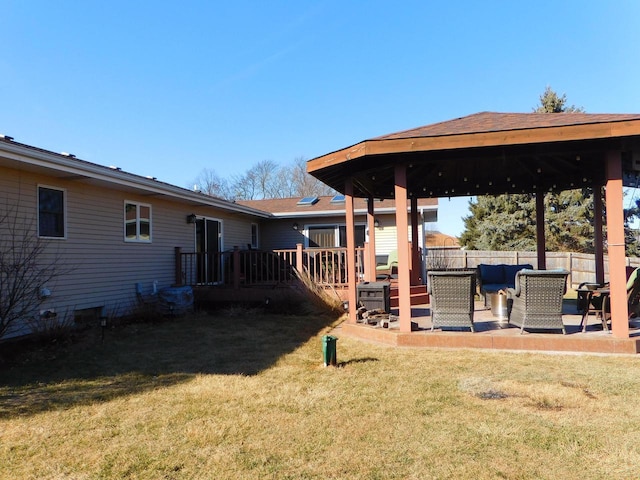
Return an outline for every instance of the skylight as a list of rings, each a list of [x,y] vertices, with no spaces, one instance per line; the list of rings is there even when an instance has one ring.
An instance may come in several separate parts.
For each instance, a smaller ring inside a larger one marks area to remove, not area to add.
[[[309,206],[313,205],[319,201],[317,200],[319,200],[317,196],[308,196],[303,198],[297,202],[297,205],[304,206]]]
[[[345,203],[345,195],[340,194],[336,194],[330,201],[330,203],[336,204],[339,203]]]

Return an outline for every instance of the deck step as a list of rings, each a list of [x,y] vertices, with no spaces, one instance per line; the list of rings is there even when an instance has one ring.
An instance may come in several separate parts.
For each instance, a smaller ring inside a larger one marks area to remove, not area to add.
[[[411,305],[416,305],[425,304],[429,303],[429,295],[425,285],[418,285],[416,286],[411,286],[410,293]],[[390,305],[393,309],[399,307],[398,289],[394,287],[390,289]]]

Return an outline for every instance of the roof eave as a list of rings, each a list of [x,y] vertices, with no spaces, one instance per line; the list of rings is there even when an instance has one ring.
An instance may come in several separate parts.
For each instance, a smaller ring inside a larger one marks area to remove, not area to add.
[[[268,218],[272,215],[263,211],[200,193],[195,192],[150,178],[140,176],[113,168],[106,167],[72,157],[48,151],[11,141],[0,141],[0,151],[4,157],[10,160],[45,170],[52,170],[68,174],[71,178],[87,179],[141,191],[147,194],[166,196],[193,203],[197,205],[214,207],[230,211],[252,215],[264,218]]]
[[[640,135],[640,120],[617,121],[571,125],[538,127],[486,132],[388,139],[378,139],[366,140],[355,145],[310,160],[307,164],[307,171],[311,174],[368,155],[378,155],[413,152],[422,152],[484,147],[547,143],[595,139],[616,138],[636,135]]]
[[[299,211],[283,212],[275,212],[271,214],[275,218],[305,218],[320,217],[343,216],[346,214],[346,210],[336,210],[330,211],[324,210],[326,211],[309,211],[303,212]],[[375,209],[375,214],[394,214],[396,210],[393,208],[383,208],[379,209]],[[418,207],[422,211],[438,211],[438,205],[422,205]],[[360,215],[367,214],[367,209],[354,209],[354,213]],[[410,212],[410,207],[407,207],[407,212]]]

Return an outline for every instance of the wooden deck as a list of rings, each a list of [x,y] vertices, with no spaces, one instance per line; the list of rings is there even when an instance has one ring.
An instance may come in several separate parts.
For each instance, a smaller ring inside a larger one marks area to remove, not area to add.
[[[412,319],[417,329],[411,332],[401,332],[391,324],[391,328],[385,328],[359,323],[355,324],[343,323],[336,330],[336,335],[343,335],[399,347],[453,348],[474,348],[492,350],[535,351],[607,354],[640,354],[640,319],[633,319],[630,323],[630,338],[624,339],[614,338],[610,332],[603,331],[602,325],[595,315],[590,315],[587,320],[587,330],[583,333],[580,325],[581,315],[577,312],[572,302],[567,302],[563,314],[563,320],[568,334],[563,335],[561,331],[527,332],[521,333],[519,328],[509,326],[499,320],[480,302],[476,302],[474,316],[476,332],[472,333],[469,329],[444,331],[437,329],[432,332],[429,305],[421,305],[412,308]]]

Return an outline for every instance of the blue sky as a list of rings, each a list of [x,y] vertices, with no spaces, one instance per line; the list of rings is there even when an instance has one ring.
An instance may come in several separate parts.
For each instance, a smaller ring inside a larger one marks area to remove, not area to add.
[[[0,132],[30,145],[72,153],[80,158],[187,187],[204,167],[224,177],[241,174],[258,161],[269,159],[284,165],[299,157],[310,159],[373,137],[483,111],[531,112],[547,85],[590,113],[640,113],[640,2],[634,0],[580,1],[409,1],[401,2],[328,0],[324,1],[133,1],[2,0],[0,23],[0,92]],[[468,213],[468,199],[441,199],[438,230],[457,235],[463,230],[461,217]]]

